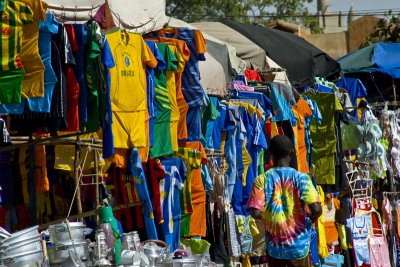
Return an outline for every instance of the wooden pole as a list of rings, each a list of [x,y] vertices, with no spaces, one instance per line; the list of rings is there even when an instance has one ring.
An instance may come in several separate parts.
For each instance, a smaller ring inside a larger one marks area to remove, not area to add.
[[[80,189],[80,173],[79,175],[80,167],[80,162],[79,164],[80,158],[80,145],[78,144],[79,142],[79,136],[77,136],[77,142],[75,146],[75,150],[74,167],[74,178],[76,189],[76,193],[75,200],[77,208],[77,212],[78,214],[82,214],[81,192]]]
[[[98,209],[100,205],[99,186],[99,172],[98,174],[99,166],[98,159],[97,154],[98,154],[96,149],[93,149],[94,159],[95,168],[96,190],[96,209]],[[99,223],[99,219],[97,215],[96,218],[96,223]]]
[[[69,217],[56,220],[43,224],[40,225],[39,228],[40,231],[47,229],[50,225],[57,224],[64,222],[65,220],[72,221],[93,216],[98,214],[98,209],[94,209],[96,210],[93,210],[70,216]],[[113,211],[117,211],[123,209],[129,208],[142,205],[143,204],[140,200],[138,202],[126,204],[119,205],[113,208]]]

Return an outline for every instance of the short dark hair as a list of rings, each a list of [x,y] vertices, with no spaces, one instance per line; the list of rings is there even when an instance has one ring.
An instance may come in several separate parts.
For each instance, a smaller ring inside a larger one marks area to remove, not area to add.
[[[275,157],[276,160],[281,159],[290,155],[294,148],[292,141],[285,135],[278,135],[274,137],[273,137],[270,144],[269,149],[270,155]]]

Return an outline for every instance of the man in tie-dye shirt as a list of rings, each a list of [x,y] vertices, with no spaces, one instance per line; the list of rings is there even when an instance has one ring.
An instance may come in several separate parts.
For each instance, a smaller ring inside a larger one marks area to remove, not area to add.
[[[248,207],[253,217],[258,219],[262,219],[266,228],[266,243],[269,266],[280,267],[286,267],[297,266],[306,267],[310,266],[309,254],[310,240],[311,236],[309,230],[312,222],[316,221],[321,214],[322,210],[318,194],[310,178],[306,175],[288,166],[291,158],[294,153],[294,148],[290,139],[282,134],[273,138],[269,147],[271,158],[273,162],[273,168],[256,178],[254,182],[250,198],[248,202]]]

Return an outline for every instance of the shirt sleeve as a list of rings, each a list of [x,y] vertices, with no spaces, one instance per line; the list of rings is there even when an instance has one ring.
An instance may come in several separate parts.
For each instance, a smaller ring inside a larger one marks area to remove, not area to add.
[[[109,44],[106,38],[104,36],[104,42],[102,50],[102,63],[108,68],[112,68],[116,65],[115,64],[111,51]]]
[[[190,56],[190,50],[186,43],[187,42],[183,42],[182,46],[181,53],[182,56],[186,63],[189,60]]]
[[[250,191],[250,196],[247,203],[247,208],[254,208],[261,211],[264,211],[265,207],[265,174],[259,176],[254,180],[251,192]]]
[[[305,205],[309,205],[316,202],[321,202],[317,191],[312,183],[312,182],[308,175],[300,174],[299,184],[299,188],[301,199],[305,204]]]
[[[157,69],[160,70],[165,70],[166,68],[166,63],[160,51],[155,43],[153,44],[154,46],[154,55],[158,63],[157,65]]]
[[[142,37],[139,38],[141,38],[142,54],[142,61],[144,66],[146,65],[151,68],[156,68],[158,63],[155,57]]]
[[[195,30],[194,35],[196,46],[196,50],[197,54],[202,55],[204,55],[206,52],[206,41],[201,31],[197,30]],[[200,56],[200,60],[202,59]]]

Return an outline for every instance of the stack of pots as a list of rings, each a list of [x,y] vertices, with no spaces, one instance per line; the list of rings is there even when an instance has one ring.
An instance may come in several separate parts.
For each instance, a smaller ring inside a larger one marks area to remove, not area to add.
[[[65,266],[65,264],[69,259],[71,253],[75,254],[82,261],[86,261],[90,260],[89,256],[90,257],[88,245],[86,241],[84,232],[86,228],[85,224],[81,222],[71,222],[67,223],[64,223],[52,225],[48,228],[50,239],[51,244],[47,247],[48,256],[50,264],[54,266]]]
[[[0,266],[16,267],[21,266],[32,267],[41,266],[44,260],[42,247],[41,244],[41,236],[38,230],[38,226],[35,226],[15,233],[5,238],[0,241]]]

